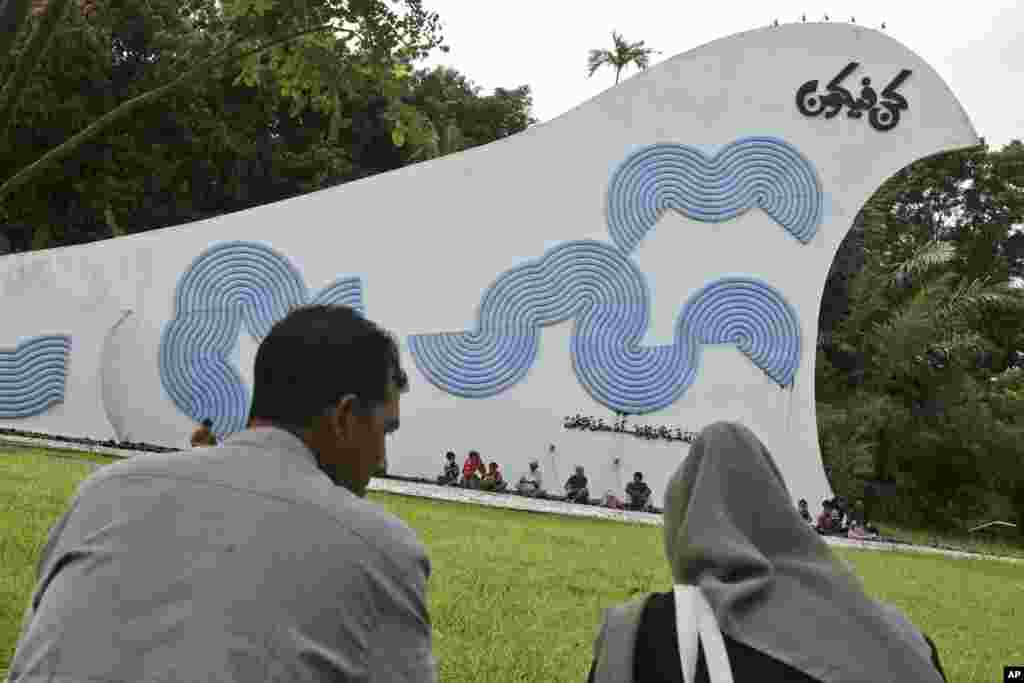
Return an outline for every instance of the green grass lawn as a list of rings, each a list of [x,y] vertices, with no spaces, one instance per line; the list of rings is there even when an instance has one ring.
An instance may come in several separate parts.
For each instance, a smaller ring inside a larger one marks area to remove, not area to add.
[[[956,533],[945,531],[914,529],[881,523],[878,529],[884,537],[896,538],[902,541],[918,545],[947,548],[986,555],[1024,558],[1024,536],[1017,534],[1015,530],[1002,529],[994,530],[985,530],[971,534],[966,532]]]
[[[585,681],[601,608],[645,592],[669,588],[670,575],[663,557],[660,528],[545,515],[380,494],[370,494],[417,530],[429,549],[433,565],[430,605],[442,682]],[[1024,663],[1024,642],[1019,629],[1024,617],[1024,565],[887,552],[840,551],[857,568],[870,593],[903,609],[938,645],[950,682],[988,682],[1001,680],[1003,665]],[[48,457],[41,450],[5,450],[0,453],[0,599],[0,680],[6,672],[35,577],[35,563],[48,531],[76,486],[89,472],[89,464]]]

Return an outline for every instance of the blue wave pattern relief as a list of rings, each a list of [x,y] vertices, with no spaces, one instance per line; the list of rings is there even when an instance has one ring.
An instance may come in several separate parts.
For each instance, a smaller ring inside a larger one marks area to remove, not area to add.
[[[256,341],[266,336],[273,325],[294,308],[308,303],[349,305],[363,313],[361,280],[357,277],[339,278],[312,297],[300,273],[286,257],[265,245],[253,242],[227,242],[212,247],[196,258],[180,279],[176,288],[174,318],[166,325],[161,340],[159,359],[161,382],[178,409],[196,421],[209,417],[214,421],[214,431],[220,435],[244,429],[250,403],[249,392],[231,359],[243,327]]]
[[[675,144],[656,144],[641,148],[629,155],[613,173],[606,196],[606,216],[612,240],[627,253],[632,252],[665,211],[675,210],[692,219],[707,222],[722,222],[730,220],[753,208],[760,208],[802,243],[808,243],[817,232],[823,216],[823,195],[815,168],[796,148],[782,140],[769,137],[750,137],[731,142],[710,158],[696,148]]]
[[[13,350],[0,350],[0,418],[7,419],[25,418],[43,413],[56,404],[64,402],[69,359],[71,350],[71,337],[64,335],[43,335],[21,341]]]
[[[490,398],[507,390],[524,378],[538,355],[540,328],[573,319],[575,323],[570,349],[577,378],[592,398],[613,410],[637,414],[657,411],[677,401],[696,378],[701,344],[733,343],[779,384],[791,384],[800,360],[800,332],[796,314],[775,289],[752,277],[726,277],[709,284],[690,297],[677,320],[674,344],[648,347],[640,345],[649,323],[649,294],[645,279],[633,262],[614,246],[594,241],[571,241],[553,248],[540,259],[507,271],[484,293],[475,331],[416,335],[409,337],[410,350],[421,373],[433,384],[447,393],[468,398]]]
[[[761,208],[803,244],[815,236],[823,216],[823,196],[815,168],[792,145],[772,137],[748,137],[729,144],[710,158],[697,149],[683,145],[660,144],[644,147],[629,155],[612,175],[607,193],[606,218],[614,246],[589,240],[564,243],[548,251],[542,258],[507,271],[483,294],[475,331],[412,335],[408,345],[419,370],[431,383],[449,394],[470,398],[488,398],[508,390],[526,376],[539,351],[539,327],[575,320],[570,349],[576,374],[586,391],[598,402],[616,411],[638,414],[664,409],[680,398],[696,378],[701,347],[706,344],[733,344],[780,386],[792,385],[801,359],[801,332],[795,311],[777,290],[755,277],[732,276],[715,279],[689,297],[678,316],[673,345],[645,347],[640,344],[649,324],[649,293],[645,278],[628,256],[667,209],[676,210],[698,221],[725,222],[751,209]]]

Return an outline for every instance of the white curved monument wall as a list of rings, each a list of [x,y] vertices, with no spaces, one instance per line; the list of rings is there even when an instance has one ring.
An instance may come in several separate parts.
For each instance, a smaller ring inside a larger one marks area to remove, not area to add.
[[[629,422],[694,431],[715,419],[741,420],[757,432],[776,456],[794,496],[816,501],[829,494],[818,447],[814,399],[815,340],[821,293],[833,256],[860,207],[885,179],[917,158],[979,143],[973,126],[943,80],[917,56],[884,34],[851,25],[805,24],[753,31],[711,43],[632,78],[561,117],[500,142],[343,186],[220,218],[89,245],[0,258],[4,320],[0,346],[0,424],[23,429],[179,445],[198,419],[210,413],[222,433],[243,423],[253,353],[260,335],[290,306],[309,300],[354,303],[400,336],[413,390],[403,399],[403,426],[389,446],[391,472],[434,476],[446,450],[479,450],[515,480],[531,457],[541,457],[549,488],[557,491],[575,463],[587,467],[593,494],[622,488],[636,469],[644,472],[659,502],[666,479],[688,451],[684,442],[563,428],[563,416],[578,414],[615,421],[615,410],[633,413]]]

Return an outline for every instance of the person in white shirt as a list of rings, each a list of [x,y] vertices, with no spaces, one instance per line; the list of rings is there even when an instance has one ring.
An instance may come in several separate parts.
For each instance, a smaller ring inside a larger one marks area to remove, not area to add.
[[[542,474],[539,468],[539,462],[536,460],[531,460],[529,464],[530,471],[520,479],[517,488],[518,492],[524,495],[532,497],[539,497],[543,496],[543,485]]]

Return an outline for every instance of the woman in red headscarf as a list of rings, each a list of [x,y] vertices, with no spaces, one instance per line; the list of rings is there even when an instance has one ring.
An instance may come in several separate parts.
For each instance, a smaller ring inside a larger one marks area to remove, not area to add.
[[[486,468],[481,458],[480,454],[476,451],[470,451],[463,467],[463,486],[470,488],[479,488],[481,477],[486,474]]]

